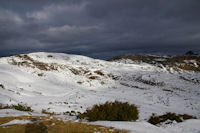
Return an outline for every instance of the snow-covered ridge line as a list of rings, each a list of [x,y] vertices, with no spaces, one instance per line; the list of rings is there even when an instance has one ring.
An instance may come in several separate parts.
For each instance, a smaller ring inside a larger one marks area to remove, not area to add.
[[[55,53],[47,53],[42,52],[38,53],[33,53],[8,57],[0,58],[0,82],[4,87],[0,87],[0,98],[1,104],[14,104],[23,103],[31,106],[34,111],[41,114],[42,109],[60,114],[67,111],[83,112],[89,107],[95,104],[103,103],[107,101],[112,101],[116,100],[129,102],[137,105],[140,112],[140,119],[146,119],[153,113],[162,114],[166,112],[185,113],[199,117],[200,111],[200,89],[199,91],[200,83],[200,76],[198,72],[190,72],[190,71],[179,73],[176,72],[172,73],[164,69],[153,64],[143,63],[137,63],[129,64],[99,60],[83,56]]]
[[[110,59],[109,60],[109,61],[122,62],[120,63],[131,64],[136,64],[145,63],[152,64],[152,65],[160,67],[167,70],[171,72],[174,71],[180,72],[185,71],[191,71],[200,72],[200,56],[198,55],[191,55],[173,56],[167,56],[143,55],[120,55],[122,56],[117,56]]]

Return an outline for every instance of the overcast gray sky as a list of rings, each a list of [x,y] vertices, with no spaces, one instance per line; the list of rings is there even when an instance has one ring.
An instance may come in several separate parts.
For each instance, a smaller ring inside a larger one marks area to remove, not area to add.
[[[200,0],[0,0],[0,56],[5,56],[15,54],[41,51],[48,52],[61,52],[73,54],[80,54],[97,58],[108,58],[117,55],[135,53],[173,54],[178,54],[183,53],[189,50],[200,50]]]

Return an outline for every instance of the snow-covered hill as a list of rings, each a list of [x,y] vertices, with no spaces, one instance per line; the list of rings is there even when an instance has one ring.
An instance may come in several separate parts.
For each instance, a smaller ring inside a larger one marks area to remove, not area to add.
[[[138,105],[141,120],[147,119],[152,113],[161,114],[168,112],[180,113],[181,114],[185,113],[199,117],[200,117],[200,76],[199,72],[189,71],[177,71],[173,69],[168,70],[164,66],[160,67],[153,64],[145,63],[124,63],[123,61],[113,62],[94,59],[84,56],[63,54],[59,53],[32,53],[25,55],[20,55],[9,57],[0,58],[0,101],[2,105],[10,104],[8,105],[22,103],[32,107],[35,113],[41,113],[42,109],[59,114],[67,111],[84,112],[89,107],[95,104],[103,103],[107,101],[124,101]],[[0,115],[5,115],[1,111]]]

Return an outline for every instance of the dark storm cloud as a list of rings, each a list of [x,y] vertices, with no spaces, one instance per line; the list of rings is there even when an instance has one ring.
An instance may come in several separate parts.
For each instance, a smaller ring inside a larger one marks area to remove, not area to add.
[[[62,52],[88,55],[88,56],[104,58],[113,56],[113,55],[133,53],[167,53],[176,54],[183,53],[190,49],[200,50],[200,19],[199,15],[200,9],[200,0],[150,0],[152,1],[144,0],[36,0],[32,1],[24,0],[0,0],[0,56],[4,56],[12,54],[40,51],[55,52]]]

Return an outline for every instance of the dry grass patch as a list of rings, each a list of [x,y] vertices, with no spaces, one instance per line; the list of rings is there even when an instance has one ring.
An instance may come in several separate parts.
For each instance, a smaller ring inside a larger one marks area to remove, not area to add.
[[[6,126],[0,126],[0,132],[3,133],[92,133],[96,132],[101,133],[126,133],[129,131],[123,130],[119,130],[112,128],[95,125],[92,125],[84,123],[68,121],[64,121],[54,117],[49,117],[42,116],[44,117],[36,116],[23,116],[19,117],[0,117],[0,124],[6,123],[8,122],[16,119],[21,120],[29,120],[33,122],[26,124],[17,124]]]

